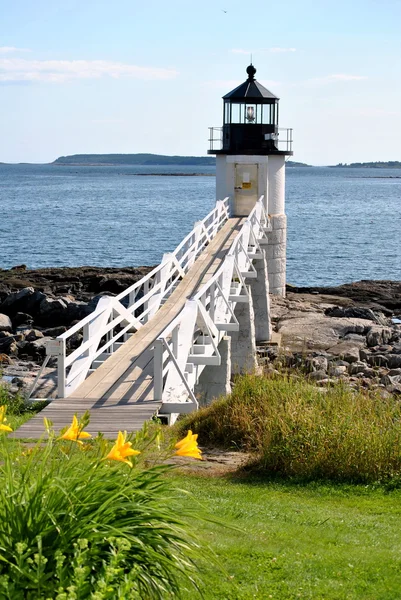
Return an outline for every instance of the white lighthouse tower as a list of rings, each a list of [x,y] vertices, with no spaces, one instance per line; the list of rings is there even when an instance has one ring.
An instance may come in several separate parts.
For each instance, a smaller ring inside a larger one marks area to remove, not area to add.
[[[285,204],[285,162],[286,156],[292,155],[292,129],[279,129],[279,99],[255,79],[256,69],[251,63],[247,68],[248,79],[223,97],[224,105],[222,128],[210,128],[210,147],[208,154],[216,154],[216,194],[217,200],[229,196],[231,216],[245,216],[249,214],[259,197],[263,195],[266,211],[270,217],[271,231],[268,235],[268,244],[265,248],[270,293],[284,296],[286,280],[286,227]]]

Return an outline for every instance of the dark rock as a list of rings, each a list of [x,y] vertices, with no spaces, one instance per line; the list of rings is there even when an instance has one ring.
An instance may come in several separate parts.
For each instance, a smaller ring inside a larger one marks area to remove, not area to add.
[[[368,364],[371,366],[387,366],[388,364],[388,360],[386,356],[382,355],[370,355],[367,359]]]
[[[72,294],[76,299],[88,302],[94,294],[104,293],[119,293],[129,287],[150,271],[154,267],[131,267],[115,268],[93,267],[83,266],[85,267],[51,268],[21,271],[0,271],[0,287],[7,289],[12,293],[24,288],[30,287],[45,293],[56,296],[68,294]],[[25,311],[32,314],[29,310]]]
[[[397,376],[401,375],[401,368],[396,368],[398,369],[391,369],[388,373],[389,376]]]
[[[19,312],[27,313],[30,315],[35,315],[41,302],[46,296],[41,291],[36,291],[31,287],[27,287],[16,292],[9,294],[0,306],[0,312],[3,312],[12,318]]]
[[[59,326],[57,327],[47,328],[42,330],[43,335],[46,337],[57,337],[65,332],[68,329],[64,326]]]
[[[19,312],[17,313],[16,313],[12,320],[14,328],[24,324],[29,325],[27,326],[32,325],[34,321],[33,317],[30,314]]]
[[[401,354],[389,354],[388,356],[387,354],[388,362],[388,366],[390,369],[401,368]]]
[[[53,339],[49,337],[43,337],[30,342],[24,342],[21,348],[25,355],[32,357],[36,359],[44,357],[46,353],[46,344]]]
[[[290,291],[303,294],[315,291],[320,294],[336,296],[343,298],[351,299],[359,305],[363,304],[368,308],[375,306],[380,305],[380,310],[387,309],[393,311],[401,308],[401,282],[386,280],[377,281],[363,280],[362,281],[350,283],[335,287],[292,287]]]
[[[313,372],[308,375],[308,378],[314,381],[318,381],[327,380],[327,373],[323,370],[319,370]]]
[[[0,331],[11,332],[12,332],[12,323],[8,315],[0,313]]]
[[[377,327],[372,327],[372,329],[367,333],[366,337],[367,347],[373,347],[385,344],[391,339],[392,335],[392,330],[389,328],[381,328]]]
[[[393,385],[394,382],[393,382],[391,377],[387,374],[380,378],[380,384],[386,386]]]
[[[13,336],[10,336],[6,337],[0,338],[0,354],[15,355],[17,354],[18,350],[18,348],[15,340]]]
[[[359,373],[363,373],[366,369],[367,368],[367,364],[365,362],[361,361],[356,361],[356,362],[349,364],[349,371],[350,375],[355,375]]]
[[[36,340],[44,337],[44,334],[38,330],[34,329],[30,329],[32,330],[28,330],[24,331],[25,340],[29,342],[34,341]]]
[[[356,307],[357,306],[349,307],[342,307],[336,306],[334,307],[330,307],[325,310],[325,314],[328,316],[364,319],[372,321],[382,325],[386,325],[387,323],[386,319],[382,315],[378,315],[373,312],[370,308]]]
[[[68,349],[74,349],[78,348],[81,344],[83,340],[83,336],[81,333],[77,332],[72,335],[66,340],[66,345]]]
[[[321,355],[317,355],[319,356],[312,357],[308,357],[305,362],[305,366],[307,371],[309,372],[322,371],[326,372],[328,368],[328,361],[326,357]]]
[[[349,333],[344,336],[344,341],[350,341],[355,343],[355,345],[362,346],[364,346],[366,342],[366,337],[363,335],[358,334],[354,333]]]
[[[361,361],[367,361],[367,359],[371,354],[371,352],[365,349],[361,348],[360,351],[360,357]]]
[[[354,342],[343,341],[327,350],[332,355],[341,358],[348,363],[359,361],[360,357],[359,346],[356,346]]]

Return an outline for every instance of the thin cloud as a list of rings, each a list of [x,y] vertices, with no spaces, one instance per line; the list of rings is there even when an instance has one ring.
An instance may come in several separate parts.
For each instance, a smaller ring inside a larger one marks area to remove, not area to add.
[[[250,56],[251,54],[268,53],[279,53],[296,52],[296,48],[290,47],[272,47],[268,48],[260,48],[252,50],[241,49],[241,48],[232,49],[231,52],[235,54],[241,54]]]
[[[73,80],[94,79],[99,79],[103,77],[110,77],[116,79],[128,77],[144,80],[166,80],[174,78],[179,74],[175,69],[151,67],[145,67],[117,62],[98,60],[91,61],[87,60],[31,60],[12,58],[1,58],[0,63],[0,82],[43,82],[62,83]]]
[[[9,46],[0,46],[0,54],[10,54],[20,52],[31,52],[31,50],[26,48],[20,48]]]

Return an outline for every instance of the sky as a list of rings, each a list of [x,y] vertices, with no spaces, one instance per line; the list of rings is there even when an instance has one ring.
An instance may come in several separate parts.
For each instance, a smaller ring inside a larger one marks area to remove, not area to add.
[[[251,52],[257,79],[280,98],[280,127],[294,128],[294,160],[320,165],[355,162],[401,160],[401,0],[210,0],[61,0],[0,0],[0,162],[51,162],[59,156],[80,153],[148,153],[206,156],[208,145],[208,127],[222,125],[222,96],[245,80]]]

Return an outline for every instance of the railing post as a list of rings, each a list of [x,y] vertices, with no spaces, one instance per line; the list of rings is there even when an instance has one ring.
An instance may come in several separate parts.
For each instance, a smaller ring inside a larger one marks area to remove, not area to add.
[[[172,332],[172,350],[175,357],[178,358],[178,338],[179,328],[178,326],[174,328]]]
[[[58,343],[57,354],[57,380],[58,378],[57,387],[57,392],[58,398],[66,398],[66,372],[65,368],[66,348],[66,343],[65,339],[57,339],[53,341]]]
[[[154,401],[162,401],[163,393],[163,363],[164,341],[163,339],[156,339],[154,345]]]

